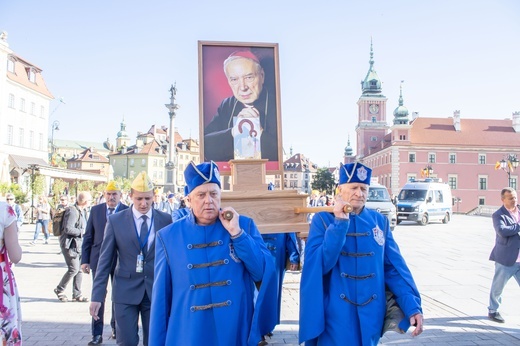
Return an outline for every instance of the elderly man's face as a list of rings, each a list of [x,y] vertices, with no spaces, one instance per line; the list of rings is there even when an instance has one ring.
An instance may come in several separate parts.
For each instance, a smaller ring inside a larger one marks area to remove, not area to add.
[[[206,183],[195,188],[188,196],[188,201],[196,218],[197,224],[204,225],[213,224],[219,217],[221,198],[221,191],[219,186],[214,183]]]
[[[239,58],[228,63],[225,72],[228,79],[228,82],[232,90],[235,97],[241,102],[245,104],[251,104],[258,99],[263,87],[264,79],[264,71],[257,71],[256,65],[252,60],[244,58]]]
[[[119,203],[121,199],[121,192],[119,191],[105,191],[104,193],[107,206],[111,208],[115,208]]]
[[[348,183],[340,185],[340,193],[341,199],[345,202],[347,202],[352,205],[354,212],[358,213],[362,209],[366,202],[368,193],[368,185],[363,183]]]

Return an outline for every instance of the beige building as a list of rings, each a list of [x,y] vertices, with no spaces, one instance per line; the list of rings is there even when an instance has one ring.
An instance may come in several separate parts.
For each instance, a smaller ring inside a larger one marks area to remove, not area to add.
[[[113,170],[114,177],[119,176],[125,178],[132,179],[142,171],[146,171],[159,190],[163,190],[166,183],[166,165],[168,158],[167,152],[169,142],[168,129],[164,126],[158,127],[154,125],[145,133],[139,133],[136,138],[135,144],[131,144],[131,139],[126,132],[126,125],[123,119],[121,124],[121,128],[117,135],[115,149],[109,156],[110,164]],[[175,152],[174,157],[176,161],[175,178],[175,185],[178,191],[170,191],[182,193],[185,185],[184,176],[184,170],[190,161],[199,162],[199,145],[198,140],[192,139],[188,139],[184,140],[176,130],[175,133]]]
[[[54,147],[57,160],[61,160],[65,162],[72,158],[77,157],[87,149],[94,151],[104,157],[107,158],[112,149],[109,147],[109,142],[107,141],[103,143],[86,141],[80,140],[66,140],[58,139],[54,138]]]
[[[108,180],[112,179],[111,175],[111,171],[108,158],[107,158],[92,148],[88,148],[79,154],[74,156],[67,161],[67,168],[70,170],[79,170],[83,171],[98,174],[107,177]]]
[[[318,167],[302,154],[298,153],[293,155],[283,163],[284,179],[284,189],[292,189],[304,193],[310,193],[312,189],[311,184],[317,172]],[[275,188],[279,189],[278,180],[275,180]]]

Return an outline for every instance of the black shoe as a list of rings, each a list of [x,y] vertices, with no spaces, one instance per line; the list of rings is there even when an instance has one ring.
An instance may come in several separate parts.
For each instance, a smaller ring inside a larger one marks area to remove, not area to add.
[[[505,323],[505,321],[503,317],[501,316],[499,312],[496,312],[492,313],[488,313],[488,318],[493,321],[499,323]]]
[[[114,328],[113,327],[112,332],[111,338],[114,340],[116,340],[116,329]]]
[[[92,345],[101,345],[103,343],[103,339],[101,335],[94,335],[92,339],[88,344],[89,346]]]

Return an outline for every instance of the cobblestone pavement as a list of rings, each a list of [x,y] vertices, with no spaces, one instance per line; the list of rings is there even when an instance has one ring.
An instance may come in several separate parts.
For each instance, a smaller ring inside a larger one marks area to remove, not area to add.
[[[423,227],[412,223],[404,223],[396,227],[394,235],[413,273],[422,296],[425,319],[425,332],[415,339],[408,334],[387,333],[382,339],[382,345],[520,345],[520,289],[513,279],[506,287],[503,297],[503,305],[500,310],[507,322],[502,325],[487,320],[488,295],[494,268],[493,263],[488,260],[489,253],[494,243],[494,233],[490,218],[473,216],[455,215],[449,224],[431,224]],[[52,236],[47,246],[40,241],[36,246],[29,246],[35,225],[24,225],[20,234],[20,241],[24,251],[22,262],[13,268],[18,283],[22,304],[24,346],[71,345],[86,346],[91,337],[88,303],[69,302],[65,303],[58,301],[53,291],[66,270],[63,258],[59,250],[58,239]],[[267,341],[272,345],[298,345],[298,321],[300,272],[287,272],[283,291],[282,322],[275,330],[273,337]],[[88,275],[83,276],[83,294],[89,298],[93,279]],[[107,340],[111,329],[106,325],[104,335],[105,345],[115,345],[115,340]],[[65,293],[71,297],[70,285]]]

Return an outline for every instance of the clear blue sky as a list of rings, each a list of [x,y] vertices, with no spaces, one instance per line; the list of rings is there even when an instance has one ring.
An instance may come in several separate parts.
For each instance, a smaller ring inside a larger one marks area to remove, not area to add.
[[[56,98],[51,104],[51,122],[59,119],[61,126],[54,138],[93,141],[115,140],[122,118],[126,120],[128,133],[134,138],[137,131],[147,131],[151,124],[170,125],[165,105],[168,101],[170,84],[177,83],[177,101],[181,107],[177,113],[176,126],[183,137],[198,138],[199,113],[197,41],[233,41],[279,43],[280,58],[282,132],[285,151],[304,154],[320,166],[336,165],[341,161],[349,133],[354,147],[357,118],[357,101],[361,95],[360,83],[368,70],[370,39],[373,37],[375,68],[383,82],[383,93],[388,99],[388,122],[398,104],[399,84],[402,79],[405,107],[426,117],[451,117],[454,110],[460,110],[462,118],[510,119],[513,111],[520,111],[520,0],[473,1],[438,0],[434,1],[399,0],[349,1],[266,0],[257,2],[201,0],[193,1],[130,1],[0,0],[0,29],[8,32],[8,42],[15,53],[40,67],[48,87]],[[61,96],[67,104],[58,103]]]

